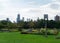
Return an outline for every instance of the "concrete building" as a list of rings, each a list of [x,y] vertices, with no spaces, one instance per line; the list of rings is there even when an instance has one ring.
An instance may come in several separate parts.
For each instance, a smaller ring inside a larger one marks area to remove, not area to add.
[[[7,19],[5,20],[9,22],[10,21],[9,18],[5,18]]]
[[[24,17],[22,17],[22,21],[24,21]]]
[[[55,17],[55,21],[60,21],[60,16],[56,15]]]
[[[17,17],[17,23],[21,22],[20,21],[20,14],[18,14]]]
[[[48,20],[48,14],[44,14],[44,20]]]

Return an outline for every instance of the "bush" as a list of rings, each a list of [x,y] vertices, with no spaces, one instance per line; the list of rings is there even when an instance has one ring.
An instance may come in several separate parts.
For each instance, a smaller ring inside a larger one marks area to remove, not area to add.
[[[47,35],[58,35],[58,33],[59,33],[57,29],[49,30],[48,28],[47,33]],[[40,34],[45,35],[46,29],[41,28],[40,30]]]
[[[54,30],[48,30],[47,34],[50,35],[54,35]]]
[[[58,35],[59,31],[56,29],[54,29],[54,34],[57,35]]]
[[[28,32],[21,32],[21,34],[28,34]]]
[[[50,35],[58,35],[59,32],[58,31],[54,29],[55,30],[48,30],[47,34]]]
[[[46,31],[46,29],[42,28],[40,30],[40,34],[44,35]]]

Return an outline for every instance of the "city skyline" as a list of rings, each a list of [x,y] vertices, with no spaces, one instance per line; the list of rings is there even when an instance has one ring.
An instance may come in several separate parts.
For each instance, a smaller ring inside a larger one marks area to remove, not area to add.
[[[22,17],[22,19],[19,13],[16,15],[18,17],[14,19],[17,19],[13,21],[14,20],[10,20],[10,18],[6,18],[2,20],[5,20],[18,23],[21,21],[30,21],[30,20],[37,21],[39,18],[39,20],[44,19],[45,20],[49,20],[49,14],[48,16],[48,14],[44,14],[43,16],[44,17],[40,19],[38,16],[36,20],[33,20],[33,18],[31,19],[32,18],[28,18],[25,20],[25,17]],[[59,21],[60,21],[60,16],[59,15],[55,15],[54,18],[55,19],[50,19],[50,20]]]
[[[40,19],[44,17],[43,16],[44,14],[48,14],[49,15],[49,19],[54,19],[55,14],[56,15],[59,15],[60,17],[60,0],[0,0],[0,20],[5,20],[6,18],[10,18],[10,20],[15,21],[17,17],[18,16],[16,16],[19,12],[21,16],[21,20],[23,16],[25,19],[26,20],[28,18],[35,20],[39,17]]]

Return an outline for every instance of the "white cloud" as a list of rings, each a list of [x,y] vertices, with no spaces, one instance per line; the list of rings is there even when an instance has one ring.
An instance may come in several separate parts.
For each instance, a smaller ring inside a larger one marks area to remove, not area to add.
[[[29,17],[33,16],[31,17],[38,17],[43,18],[44,13],[45,14],[48,14],[49,15],[49,19],[54,19],[54,16],[58,14],[59,15],[60,10],[56,9],[55,11],[55,9],[51,9],[51,7],[49,7],[53,4],[51,3],[47,4],[49,5],[45,5],[38,7],[40,8],[32,8],[28,11]],[[34,19],[36,18],[32,18]]]
[[[60,3],[57,0],[53,0],[53,2],[45,5],[41,5],[42,6],[38,5],[38,6],[36,5],[34,6],[35,2],[32,1],[32,2],[28,2],[29,3],[28,6],[30,6],[30,7],[23,7],[22,4],[20,3],[21,5],[19,5],[16,3],[16,5],[15,5],[14,6],[12,5],[13,3],[11,4],[10,0],[0,0],[1,5],[0,6],[2,6],[2,8],[3,10],[1,10],[1,12],[0,12],[0,19],[6,19],[7,17],[10,18],[10,19],[12,21],[12,20],[16,20],[17,15],[19,13],[21,14],[21,19],[22,17],[25,17],[25,20],[27,18],[35,19],[36,21],[37,17],[43,18],[43,16],[46,13],[49,14],[49,19],[54,19],[54,16],[57,14],[60,15],[59,11],[60,12]],[[57,6],[56,8],[59,8],[59,9],[54,9],[54,6]],[[32,5],[31,7],[30,5]],[[37,6],[36,8],[35,6]],[[33,6],[33,7],[32,7]],[[39,7],[40,6],[40,7]],[[52,8],[51,8],[52,7]]]
[[[51,0],[54,2],[60,2],[60,0]]]

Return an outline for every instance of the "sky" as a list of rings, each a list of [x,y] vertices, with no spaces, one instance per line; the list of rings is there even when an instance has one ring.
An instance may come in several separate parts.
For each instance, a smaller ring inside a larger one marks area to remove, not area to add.
[[[49,18],[50,19],[54,19],[54,16],[59,15],[60,17],[60,0],[0,0],[0,20],[6,20],[4,19],[8,18],[12,21],[16,21],[17,15],[18,14],[20,14],[22,20],[22,17],[26,18],[24,19],[26,20],[28,18],[35,20],[39,17],[41,20],[43,18],[44,14],[48,14]]]

